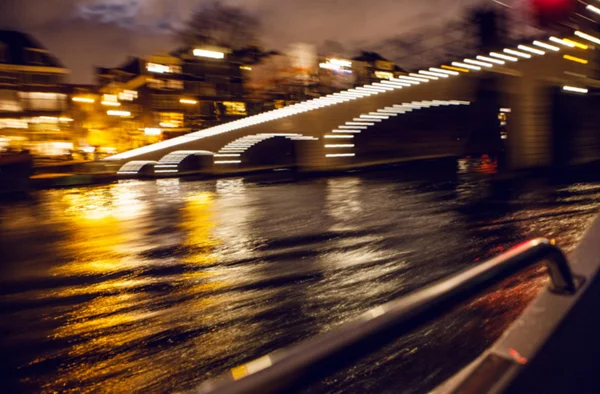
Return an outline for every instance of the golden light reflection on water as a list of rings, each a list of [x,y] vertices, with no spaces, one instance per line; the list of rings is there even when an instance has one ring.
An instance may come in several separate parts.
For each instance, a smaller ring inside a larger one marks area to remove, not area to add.
[[[44,306],[18,312],[32,314],[34,323],[49,316],[51,329],[38,331],[51,350],[33,354],[32,363],[54,363],[51,371],[38,379],[45,392],[161,392],[193,386],[214,374],[259,356],[255,351],[288,344],[294,339],[290,334],[330,328],[385,300],[407,284],[426,283],[452,267],[433,263],[448,257],[448,250],[468,253],[499,241],[503,246],[517,238],[555,234],[560,245],[579,236],[594,214],[557,215],[562,207],[530,206],[503,214],[500,220],[482,218],[482,223],[467,222],[474,227],[466,234],[464,217],[432,193],[388,183],[381,187],[367,179],[352,177],[263,188],[251,186],[236,178],[211,183],[179,182],[176,178],[154,182],[127,182],[94,188],[53,191],[47,206],[53,208],[50,221],[57,221],[66,238],[56,241],[62,256],[51,263],[50,285],[9,295],[11,301],[44,302]],[[467,317],[453,325],[491,340],[503,329],[498,314],[505,314],[509,322],[546,280],[545,274],[528,277],[526,282],[482,296],[467,308]],[[484,326],[470,315],[472,309],[484,316]],[[307,195],[312,196],[316,210],[306,211]],[[292,230],[295,220],[305,220],[297,232]],[[530,215],[554,214],[542,219],[530,219]],[[326,231],[336,233],[332,238],[321,238]],[[277,227],[267,220],[277,215]]]
[[[73,259],[55,268],[54,275],[65,276],[92,276],[118,272],[119,278],[55,289],[45,296],[56,298],[91,296],[91,300],[75,304],[72,310],[63,317],[63,323],[51,335],[56,340],[75,341],[68,349],[68,358],[82,358],[78,364],[63,364],[60,379],[46,385],[48,392],[76,382],[86,382],[86,391],[99,391],[128,392],[135,383],[148,388],[156,377],[177,373],[180,364],[165,365],[161,358],[145,357],[141,353],[147,338],[159,338],[167,332],[217,325],[223,317],[213,293],[228,284],[215,270],[196,270],[202,266],[216,263],[220,255],[215,251],[222,242],[215,234],[215,192],[191,192],[186,195],[179,210],[177,229],[182,235],[178,248],[186,252],[177,256],[178,267],[185,267],[185,271],[171,275],[146,273],[147,268],[160,268],[161,260],[154,261],[138,257],[128,245],[137,237],[145,237],[138,229],[139,222],[147,219],[148,210],[134,184],[121,184],[103,188],[74,191],[63,196],[59,206],[64,210],[64,218],[72,232],[65,247]],[[214,337],[209,354],[215,354],[238,340],[243,331],[225,330]],[[167,304],[157,310],[153,298],[153,289],[167,284],[172,291],[161,296]],[[166,194],[164,188],[175,183],[158,185],[157,193]],[[101,361],[95,360],[93,355],[103,355]],[[127,347],[135,347],[136,351],[126,351]],[[219,341],[220,345],[216,347],[214,341]],[[109,382],[102,381],[110,376]]]
[[[76,189],[64,194],[62,198],[57,204],[57,209],[63,211],[63,220],[67,222],[70,232],[70,237],[64,244],[64,248],[72,259],[59,266],[55,266],[53,270],[55,275],[70,275],[103,274],[130,266],[133,262],[125,257],[131,255],[131,249],[129,243],[138,239],[140,234],[136,232],[136,221],[147,214],[147,203],[140,197],[144,196],[141,191],[136,190],[138,183],[121,183],[104,187],[83,189]]]
[[[201,192],[186,196],[186,203],[182,210],[182,221],[181,226],[187,233],[183,244],[197,252],[188,255],[185,261],[198,263],[209,262],[214,262],[214,258],[211,254],[216,246],[222,243],[213,235],[216,224],[214,217],[214,202],[215,194],[210,192]]]

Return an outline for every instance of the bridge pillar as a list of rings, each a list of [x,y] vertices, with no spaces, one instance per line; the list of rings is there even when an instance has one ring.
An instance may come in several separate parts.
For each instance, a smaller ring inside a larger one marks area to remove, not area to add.
[[[513,79],[512,90],[508,102],[512,110],[508,127],[508,163],[510,169],[519,169],[551,166],[552,161],[551,108],[551,98],[549,86],[541,79],[524,77]]]
[[[327,165],[325,156],[324,141],[320,138],[319,140],[309,141],[300,141],[296,145],[297,164],[301,171],[318,171],[325,170]]]

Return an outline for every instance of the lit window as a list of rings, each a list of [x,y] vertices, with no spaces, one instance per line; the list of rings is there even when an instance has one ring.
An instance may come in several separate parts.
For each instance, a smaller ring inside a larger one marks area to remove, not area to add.
[[[227,101],[222,103],[225,108],[225,114],[228,115],[246,115],[247,113],[246,108],[246,104],[243,102],[229,102]]]
[[[181,66],[177,65],[164,65],[156,63],[147,63],[146,67],[149,72],[162,74],[163,73],[181,73]]]
[[[33,110],[62,110],[66,109],[67,97],[65,94],[54,93],[34,92],[19,92],[19,96],[28,109]]]
[[[164,128],[179,128],[183,127],[184,117],[183,113],[167,112],[159,113],[159,125]]]
[[[222,51],[218,51],[206,49],[194,49],[193,52],[194,56],[216,59],[224,59],[225,55]]]
[[[183,89],[183,81],[177,80],[168,80],[167,83],[167,88],[172,89]]]
[[[148,81],[148,85],[150,88],[157,89],[161,89],[165,87],[165,81],[157,79],[149,79]]]
[[[155,63],[147,63],[146,67],[149,72],[156,73],[167,73],[171,72],[169,66]]]
[[[122,101],[133,101],[133,100],[138,98],[138,92],[136,91],[128,90],[124,90],[118,94],[118,99]]]
[[[22,129],[26,129],[28,128],[28,124],[26,120],[22,119],[0,119],[0,128],[7,128]]]
[[[394,78],[394,74],[391,72],[379,71],[375,71],[375,77],[379,79],[392,79]]]

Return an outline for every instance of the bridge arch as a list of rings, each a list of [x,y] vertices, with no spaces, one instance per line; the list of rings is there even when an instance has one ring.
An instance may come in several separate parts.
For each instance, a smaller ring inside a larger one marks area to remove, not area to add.
[[[157,161],[143,160],[136,160],[134,161],[130,161],[121,166],[121,168],[117,171],[117,175],[130,176],[149,176],[153,175],[154,171],[154,167]]]
[[[402,103],[384,107],[372,112],[361,113],[358,117],[354,117],[330,131],[330,133],[324,135],[324,148],[326,160],[336,160],[355,157],[360,149],[360,141],[364,142],[364,138],[360,137],[367,131],[371,131],[378,128],[388,121],[413,112],[423,110],[439,107],[466,106],[472,104],[468,101],[452,100],[426,100],[422,101],[415,101]]]
[[[265,167],[277,165],[294,166],[298,164],[300,154],[297,149],[297,142],[302,141],[319,141],[316,137],[303,135],[298,133],[260,133],[241,137],[223,146],[214,156],[214,164],[220,168],[224,168],[243,165],[247,167]]]
[[[199,150],[182,150],[171,152],[164,156],[155,164],[154,168],[155,174],[165,175],[199,171],[211,169],[214,153],[209,151]]]

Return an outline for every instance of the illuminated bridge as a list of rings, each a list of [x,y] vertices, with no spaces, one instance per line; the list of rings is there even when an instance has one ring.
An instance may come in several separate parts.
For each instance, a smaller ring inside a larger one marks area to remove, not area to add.
[[[550,166],[559,162],[565,164],[586,162],[600,158],[600,136],[594,89],[599,85],[595,77],[598,54],[594,47],[600,40],[590,33],[577,31],[559,37],[553,36],[481,54],[387,80],[252,116],[116,155],[104,160],[125,175],[148,174],[153,167],[155,175],[173,175],[190,172],[224,173],[291,166],[306,170],[332,170],[414,159],[462,155],[467,153],[508,151],[507,165],[514,169]]]

